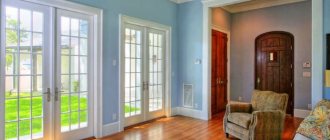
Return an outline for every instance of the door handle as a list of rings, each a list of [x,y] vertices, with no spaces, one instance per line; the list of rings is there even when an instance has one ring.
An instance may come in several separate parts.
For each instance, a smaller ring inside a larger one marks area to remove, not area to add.
[[[224,80],[221,79],[223,78],[219,78],[219,84],[222,85],[224,84]]]
[[[58,101],[59,97],[59,93],[65,92],[63,91],[59,91],[57,86],[55,89],[55,101]]]
[[[143,91],[147,90],[146,89],[146,82],[143,82]]]
[[[46,95],[47,102],[50,102],[51,100],[51,93],[50,88],[47,88],[47,91],[44,93],[42,94]]]
[[[258,86],[260,83],[260,79],[261,78],[257,77],[257,82]]]
[[[143,90],[145,91],[149,89],[149,84],[146,80],[146,82],[143,82]]]

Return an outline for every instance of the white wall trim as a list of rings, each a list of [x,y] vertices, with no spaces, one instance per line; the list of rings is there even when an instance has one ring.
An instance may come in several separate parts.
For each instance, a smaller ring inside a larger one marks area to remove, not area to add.
[[[306,118],[311,112],[311,110],[296,109],[294,109],[294,117],[302,118]]]
[[[172,108],[172,116],[176,115],[180,115],[193,118],[198,119],[204,120],[208,120],[208,117],[206,116],[205,115],[201,110],[196,110],[191,108],[179,107],[174,107],[176,108]]]
[[[245,2],[250,1],[252,0],[204,0],[200,1],[202,2],[204,6],[209,8],[214,7],[220,7],[229,5]]]
[[[250,102],[235,101],[229,101],[230,104],[246,104]]]
[[[113,122],[115,123],[111,123],[103,125],[102,137],[103,137],[115,134],[116,133],[120,132],[120,122]]]
[[[120,131],[122,131],[124,127],[125,122],[124,109],[123,111],[124,101],[124,74],[122,69],[124,68],[124,50],[122,49],[124,44],[123,43],[123,37],[122,33],[124,30],[124,26],[123,28],[124,23],[129,23],[134,25],[138,25],[144,27],[160,30],[165,32],[166,40],[166,48],[165,63],[166,67],[165,78],[166,79],[165,84],[165,115],[168,117],[172,116],[171,115],[171,94],[172,96],[171,89],[171,75],[172,63],[171,65],[172,59],[171,55],[172,37],[171,33],[173,29],[169,26],[137,18],[127,16],[123,15],[119,15],[119,30],[120,28],[119,37],[120,46],[119,49],[119,57],[120,61],[119,66],[120,75],[119,82],[119,94],[120,92],[119,101],[119,113]]]
[[[43,5],[46,5],[52,7],[60,8],[62,9],[71,11],[85,14],[95,16],[93,15],[97,15],[103,12],[104,11],[98,8],[93,7],[85,5],[72,2],[65,0],[22,0],[25,1],[35,3]]]
[[[267,1],[263,0],[265,1],[252,1],[245,3],[234,5],[224,6],[223,8],[231,13],[235,13],[247,11],[252,10],[264,8],[276,6],[282,5],[295,3],[305,1],[307,0],[285,0]]]
[[[194,0],[169,0],[175,3],[179,4],[192,1]]]
[[[321,99],[322,101],[324,91],[323,87],[324,87],[324,58],[324,52],[325,44],[323,41],[324,37],[323,30],[323,0],[312,0],[312,75],[311,79],[312,85],[312,91],[311,96],[313,108]]]

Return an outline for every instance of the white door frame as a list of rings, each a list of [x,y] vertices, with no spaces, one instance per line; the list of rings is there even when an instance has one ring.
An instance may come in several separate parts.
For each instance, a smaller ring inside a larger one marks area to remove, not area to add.
[[[165,114],[167,117],[171,116],[171,59],[171,27],[169,26],[164,25],[157,23],[148,21],[141,19],[136,18],[123,15],[120,15],[119,18],[120,23],[119,26],[120,31],[119,34],[119,43],[120,41],[119,50],[119,57],[120,61],[119,66],[120,75],[119,82],[119,95],[120,93],[119,100],[119,131],[123,131],[125,125],[124,103],[123,105],[124,99],[124,84],[125,86],[124,79],[124,54],[125,50],[123,49],[124,47],[124,34],[123,36],[124,26],[122,26],[126,23],[129,23],[141,26],[155,29],[160,30],[165,32],[166,42],[166,50],[165,61],[166,68],[165,75]]]
[[[103,119],[103,102],[102,104],[103,85],[102,80],[103,82],[103,55],[102,51],[103,47],[103,10],[96,8],[62,0],[21,0],[34,3],[62,9],[72,11],[89,15],[93,17],[94,26],[93,27],[93,55],[93,65],[94,65],[92,74],[94,83],[93,88],[94,98],[94,105],[94,118],[93,122],[94,124],[93,133],[96,138],[102,137]],[[5,121],[3,116],[4,112],[4,99],[0,98],[1,105],[0,112],[0,126],[4,126],[4,121]],[[4,71],[0,71],[0,77],[1,81],[0,86],[2,90],[3,85]],[[4,129],[0,127],[0,139],[4,139]],[[0,30],[1,39],[4,39],[4,31]],[[1,60],[5,59],[4,58],[4,52],[5,51],[1,50]],[[4,0],[0,0],[1,6],[5,6]],[[1,28],[2,30],[5,24],[1,21]],[[6,65],[2,62],[0,62],[0,66],[3,67]],[[2,14],[1,19],[6,19]],[[1,10],[6,9],[1,7]],[[4,12],[5,11],[1,11],[1,14]],[[3,42],[1,45],[5,45]]]
[[[203,80],[202,99],[203,103],[202,108],[203,118],[207,119],[207,120],[211,118],[211,74],[211,31],[212,27],[211,16],[211,8],[225,6],[245,2],[251,0],[202,0],[203,6],[203,66]],[[324,47],[323,34],[323,0],[312,0],[312,22],[313,26],[312,33],[312,94],[312,102],[313,106],[322,99],[323,95],[323,74],[324,76],[323,69],[323,55],[324,57],[323,51]]]

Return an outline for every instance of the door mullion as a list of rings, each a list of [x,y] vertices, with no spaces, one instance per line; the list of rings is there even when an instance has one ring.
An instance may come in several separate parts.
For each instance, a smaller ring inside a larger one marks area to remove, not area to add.
[[[149,47],[149,42],[148,29],[146,28],[144,28],[143,32],[144,36],[144,40],[143,47],[144,45],[143,53],[144,61],[143,69],[144,67],[143,74],[144,80],[142,80],[146,83],[146,87],[143,93],[144,93],[144,98],[142,98],[144,102],[144,112],[143,110],[144,117],[144,121],[148,119],[149,105],[149,83],[150,85],[149,76]]]

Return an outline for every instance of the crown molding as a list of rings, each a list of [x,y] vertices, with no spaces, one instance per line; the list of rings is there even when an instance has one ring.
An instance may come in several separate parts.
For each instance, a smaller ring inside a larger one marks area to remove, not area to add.
[[[205,7],[217,7],[222,6],[231,5],[244,2],[250,1],[252,0],[201,0],[201,1]]]
[[[235,13],[247,11],[264,8],[276,6],[288,4],[300,2],[305,1],[307,0],[270,0],[251,0],[246,2],[235,4],[222,7],[222,8],[231,13]]]
[[[192,1],[194,0],[169,0],[175,3],[179,4]]]

